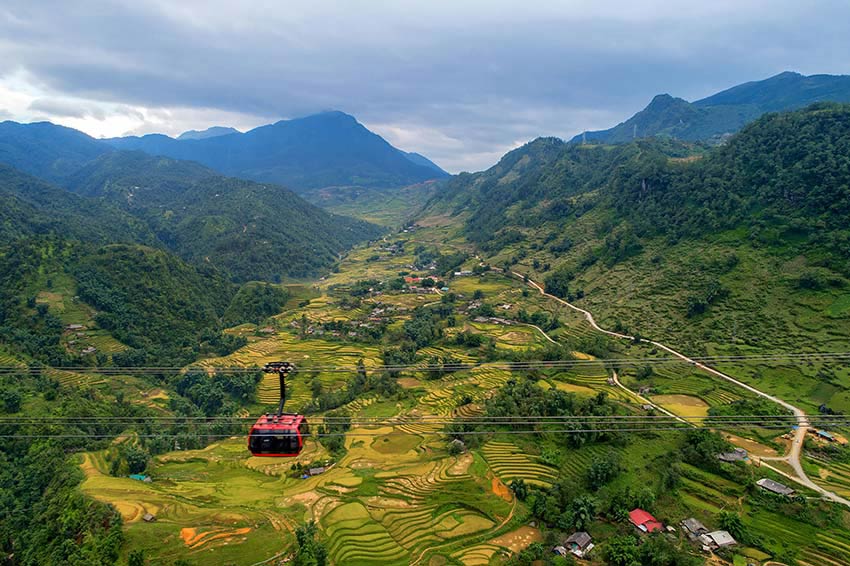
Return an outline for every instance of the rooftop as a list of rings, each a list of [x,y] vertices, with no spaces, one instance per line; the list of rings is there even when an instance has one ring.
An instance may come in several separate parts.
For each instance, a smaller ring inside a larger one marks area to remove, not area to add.
[[[782,484],[770,479],[766,478],[762,478],[755,483],[759,486],[769,491],[783,495],[790,495],[794,493],[794,490]]]

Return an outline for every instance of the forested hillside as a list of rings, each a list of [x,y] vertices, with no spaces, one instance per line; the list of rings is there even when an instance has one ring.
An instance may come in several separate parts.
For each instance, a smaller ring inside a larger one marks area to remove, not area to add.
[[[8,238],[54,231],[68,238],[102,242],[132,242],[163,247],[190,261],[215,266],[236,281],[313,276],[333,265],[339,254],[356,243],[377,236],[382,230],[365,222],[328,213],[308,203],[284,187],[224,177],[198,163],[148,155],[142,152],[116,151],[76,131],[46,123],[25,125],[7,122],[0,125],[0,148],[6,148],[5,154],[0,153],[0,163],[6,159],[34,175],[42,174],[85,199],[0,164],[0,194],[7,197],[0,232]]]
[[[714,149],[661,140],[647,140],[616,146],[563,144],[552,140],[538,140],[509,154],[490,171],[453,178],[447,191],[434,198],[427,213],[454,214],[462,223],[462,232],[479,246],[486,262],[530,275],[553,292],[592,310],[603,325],[675,340],[685,351],[739,353],[755,347],[768,350],[841,349],[849,346],[844,329],[850,321],[850,303],[846,302],[850,264],[850,234],[845,223],[850,207],[850,105],[820,104],[797,112],[766,115],[735,136],[727,145]],[[785,370],[810,397],[850,409],[848,375],[798,367]]]
[[[0,122],[0,163],[4,163],[48,181],[59,181],[89,161],[112,150],[107,144],[102,143],[79,131],[47,122],[24,124],[11,121]]]
[[[379,187],[400,187],[448,175],[422,156],[409,156],[364,127],[353,117],[341,112],[326,112],[319,114],[258,127],[243,134],[235,133],[198,139],[175,139],[159,134],[136,137],[114,138],[106,141],[118,149],[140,150],[150,154],[196,161],[224,174],[267,183],[277,183],[299,191],[334,186]]]
[[[377,236],[382,230],[365,222],[328,213],[308,203],[284,187],[220,176],[196,163],[146,155],[141,152],[115,152],[104,156],[84,167],[67,182],[72,190],[114,203],[148,224],[165,246],[187,260],[200,265],[214,265],[239,282],[255,279],[280,281],[284,277],[303,277],[317,274],[332,265],[340,252],[365,239]]]
[[[9,243],[19,237],[51,233],[84,241],[101,242],[130,242],[153,243],[157,238],[146,223],[108,203],[88,200],[0,163],[0,241]]]

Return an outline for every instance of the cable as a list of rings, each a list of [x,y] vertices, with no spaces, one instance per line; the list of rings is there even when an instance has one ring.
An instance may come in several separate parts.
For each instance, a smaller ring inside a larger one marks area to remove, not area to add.
[[[595,365],[620,366],[677,364],[694,365],[693,363],[775,362],[790,361],[850,361],[850,352],[798,352],[755,355],[739,355],[691,357],[692,363],[677,356],[645,358],[577,359],[557,360],[542,360],[507,362],[430,364],[429,363],[382,365],[365,367],[366,372],[385,371],[409,371],[442,372],[469,371],[479,368],[513,371],[522,371],[534,369],[562,369],[579,366]],[[237,373],[251,373],[260,371],[260,367],[232,366],[206,366],[200,365],[174,366],[103,367],[99,368],[68,366],[8,366],[0,366],[0,374],[9,373],[44,373],[52,371],[106,375],[114,375],[179,372],[187,371]],[[359,369],[357,365],[309,365],[297,368],[297,373],[315,373],[354,372]]]
[[[310,421],[365,423],[363,424],[448,422],[457,423],[513,423],[520,419],[526,419],[535,422],[550,422],[562,420],[575,421],[594,421],[599,420],[626,421],[630,420],[647,421],[655,421],[672,419],[702,421],[760,421],[771,420],[797,422],[800,418],[793,415],[712,415],[698,416],[640,415],[629,414],[625,415],[527,415],[493,416],[401,415],[390,417],[361,417],[315,416],[305,415]],[[0,424],[33,423],[56,423],[60,424],[101,422],[110,423],[184,422],[193,423],[238,422],[253,422],[257,418],[253,416],[238,417],[220,416],[205,417],[197,416],[184,417],[178,416],[101,417],[97,416],[54,416],[36,417],[25,416],[21,417],[0,417]],[[813,421],[849,420],[850,415],[845,414],[811,416],[806,420]]]
[[[623,428],[593,429],[575,429],[537,430],[533,429],[517,430],[456,431],[431,431],[421,434],[441,434],[453,436],[472,436],[492,434],[515,434],[519,435],[528,434],[534,435],[545,434],[563,434],[623,432],[630,433],[668,431],[689,431],[695,429],[687,423],[683,423],[679,426]],[[54,435],[46,434],[39,434],[35,435],[0,435],[4,439],[95,439],[113,439],[116,435],[108,434],[58,434]],[[178,439],[187,437],[214,439],[233,438],[246,435],[242,434],[207,434],[188,433],[184,434],[152,434],[134,435],[134,438],[174,438]],[[388,433],[377,431],[372,432],[343,432],[315,433],[309,436],[314,437],[334,437],[338,436],[367,437],[383,436]],[[785,429],[785,426],[770,426],[760,427],[760,428],[773,429]]]

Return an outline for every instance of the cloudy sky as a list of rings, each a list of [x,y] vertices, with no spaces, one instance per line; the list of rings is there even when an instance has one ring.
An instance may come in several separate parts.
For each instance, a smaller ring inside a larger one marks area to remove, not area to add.
[[[225,124],[244,130],[261,124],[330,109],[344,110],[403,150],[422,152],[451,172],[486,168],[511,148],[540,135],[571,136],[583,130],[608,127],[628,117],[661,91],[693,100],[738,83],[764,78],[785,70],[813,73],[850,74],[850,1],[801,0],[687,2],[652,0],[560,1],[444,0],[279,0],[240,2],[229,0],[164,0],[96,1],[4,0],[0,7],[0,118],[22,121],[48,120],[77,128],[97,137],[158,132],[175,135],[185,130]]]

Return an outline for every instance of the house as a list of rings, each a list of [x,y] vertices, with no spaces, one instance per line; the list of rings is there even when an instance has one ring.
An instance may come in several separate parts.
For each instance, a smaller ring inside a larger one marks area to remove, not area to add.
[[[565,547],[561,545],[556,545],[558,546],[553,547],[553,553],[557,554],[563,557],[566,557],[568,551]]]
[[[271,334],[275,332],[274,328],[267,326],[268,327],[261,328],[259,331],[260,333]]]
[[[696,538],[702,535],[708,534],[708,530],[701,522],[694,518],[689,518],[682,521],[681,524],[690,538]]]
[[[323,467],[316,467],[314,468],[309,468],[308,472],[310,477],[311,476],[316,476],[321,474],[325,472],[327,468]]]
[[[95,353],[97,350],[95,347],[91,346],[86,348],[81,351],[81,354],[86,355]]]
[[[708,547],[708,549],[713,550],[736,545],[737,541],[726,531],[722,530],[712,532],[702,535],[698,538],[704,547]]]
[[[456,451],[457,450],[461,453],[466,452],[466,448],[465,443],[461,440],[456,438],[451,441],[450,446],[456,447]]]
[[[661,522],[656,519],[648,512],[639,508],[637,508],[629,512],[629,520],[640,532],[649,533],[662,530],[663,526]]]
[[[85,328],[85,326],[81,324],[70,324],[66,326],[66,330],[73,331],[77,330],[81,330]]]
[[[722,453],[717,455],[717,459],[724,462],[732,462],[743,461],[747,459],[748,455],[746,450],[742,448],[736,448],[730,452]]]
[[[416,283],[422,282],[420,277],[412,276],[408,276],[404,277],[404,279],[407,284]]]
[[[789,496],[793,495],[796,491],[782,484],[766,478],[762,478],[755,483],[763,489],[780,495]]]
[[[649,404],[642,404],[641,407],[642,410],[648,411],[652,411],[656,408],[653,405]]]
[[[578,557],[584,557],[594,546],[590,535],[586,532],[575,532],[565,541],[563,545],[569,552]]]
[[[149,476],[142,474],[130,474],[128,477],[135,480],[150,483],[152,480]]]
[[[819,438],[826,440],[830,442],[834,442],[835,438],[832,434],[827,431],[822,430],[818,430],[817,429],[816,434]]]
[[[154,522],[156,521],[156,517],[152,514],[151,513],[147,513],[143,515],[143,520],[146,522]]]

